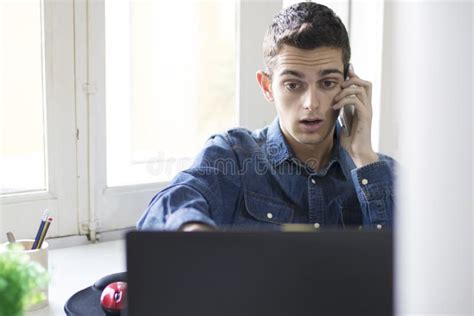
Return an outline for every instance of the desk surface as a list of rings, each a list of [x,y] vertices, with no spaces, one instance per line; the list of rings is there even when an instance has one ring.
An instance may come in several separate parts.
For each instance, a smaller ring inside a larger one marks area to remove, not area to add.
[[[104,276],[113,273],[125,271],[126,267],[125,248],[125,240],[117,240],[119,241],[100,242],[95,244],[51,250],[49,252],[49,268],[51,279],[49,286],[49,305],[42,309],[32,312],[25,313],[26,316],[38,316],[65,315],[63,307],[67,299],[76,292],[84,288],[91,286],[95,281]]]

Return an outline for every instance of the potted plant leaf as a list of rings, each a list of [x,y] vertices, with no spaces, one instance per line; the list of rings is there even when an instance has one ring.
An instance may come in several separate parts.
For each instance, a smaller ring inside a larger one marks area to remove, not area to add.
[[[30,260],[28,256],[20,251],[19,246],[14,244],[9,247],[0,248],[0,316],[16,316],[23,315],[23,311],[30,306],[39,302],[44,299],[44,293],[40,290],[47,285],[49,277],[47,271],[38,263]]]

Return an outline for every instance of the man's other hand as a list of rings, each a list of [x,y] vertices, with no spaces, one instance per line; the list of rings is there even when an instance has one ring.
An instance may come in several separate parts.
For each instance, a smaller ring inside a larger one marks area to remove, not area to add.
[[[180,227],[179,231],[190,232],[208,232],[213,231],[216,229],[204,223],[200,222],[190,222],[184,224]]]

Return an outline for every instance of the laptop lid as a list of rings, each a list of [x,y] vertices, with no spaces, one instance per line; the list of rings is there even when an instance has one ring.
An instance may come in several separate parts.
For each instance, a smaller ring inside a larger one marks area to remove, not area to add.
[[[390,232],[351,232],[347,231],[308,233],[258,232],[201,232],[193,233],[171,232],[129,232],[127,239],[128,298],[129,316],[144,315],[176,316],[188,315],[227,316],[350,315],[393,315],[392,282],[392,236]]]

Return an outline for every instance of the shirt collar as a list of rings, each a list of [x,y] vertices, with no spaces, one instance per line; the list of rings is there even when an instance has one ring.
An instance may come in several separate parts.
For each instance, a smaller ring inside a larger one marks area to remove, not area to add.
[[[267,133],[266,148],[265,148],[267,156],[269,160],[272,164],[278,165],[282,162],[294,156],[294,154],[289,146],[288,146],[280,128],[278,116],[277,116],[270,125]]]
[[[267,156],[270,162],[275,165],[278,165],[284,161],[295,157],[294,153],[286,142],[280,127],[278,117],[276,117],[270,125],[267,133],[266,148],[265,148]],[[355,168],[355,165],[348,153],[344,150],[340,144],[339,139],[341,131],[341,127],[338,122],[336,124],[334,146],[331,152],[331,155],[328,163],[325,168],[315,173],[324,177],[334,162],[339,164],[344,175],[348,179],[350,179],[350,171]]]

